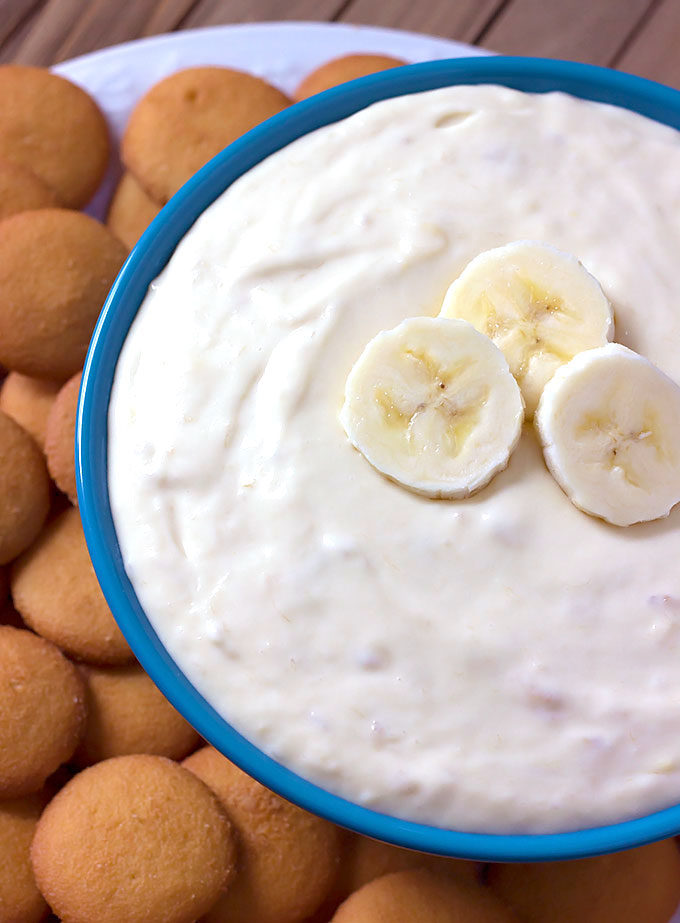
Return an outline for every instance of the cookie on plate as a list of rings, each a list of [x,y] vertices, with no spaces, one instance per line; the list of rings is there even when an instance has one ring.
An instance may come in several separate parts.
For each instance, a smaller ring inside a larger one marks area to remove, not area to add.
[[[330,88],[360,77],[407,64],[407,62],[396,57],[374,54],[353,54],[339,57],[325,63],[306,76],[298,86],[293,95],[294,101],[300,101]]]
[[[45,803],[43,792],[0,802],[0,889],[0,919],[5,923],[37,923],[46,917],[48,907],[35,882],[30,861],[30,847],[37,823]]]
[[[122,140],[121,155],[124,164],[155,202],[163,204],[200,168],[225,147],[251,128],[287,107],[291,102],[283,93],[260,78],[238,71],[221,67],[197,67],[176,72],[153,86],[140,100],[131,115]]]
[[[113,234],[131,250],[151,222],[156,216],[160,210],[160,206],[151,199],[130,172],[125,172],[119,182],[110,203],[106,220],[106,224]]]
[[[341,904],[332,919],[332,923],[428,923],[520,923],[513,913],[505,908],[489,890],[478,884],[437,875],[425,869],[411,869],[389,874],[374,880],[355,892]]]
[[[35,539],[43,526],[49,509],[50,499],[49,480],[43,454],[31,436],[17,423],[0,410],[0,565],[9,562],[26,549]]]
[[[41,788],[47,777],[72,755],[84,726],[85,716],[84,683],[75,666],[69,662],[55,646],[27,630],[0,625],[0,798],[29,794]]]
[[[192,923],[208,911],[233,874],[234,845],[229,821],[213,792],[191,773],[175,763],[160,756],[132,755],[106,760],[82,771],[66,784],[45,809],[39,821],[31,849],[33,869],[40,890],[58,917],[78,923]]]
[[[163,756],[180,760],[197,747],[200,741],[199,735],[173,707],[139,665],[131,664],[117,669],[82,665],[81,670],[86,685],[87,719],[85,729],[74,759],[81,765],[87,765],[116,756],[139,753]]]
[[[78,372],[61,387],[50,409],[46,425],[45,444],[45,453],[49,473],[59,489],[66,494],[74,505],[78,504],[75,473],[75,435],[77,406],[82,373]]]
[[[99,108],[86,92],[71,82],[45,69],[15,65],[0,66],[0,154],[1,158],[29,169],[53,191],[62,205],[79,209],[88,202],[101,182],[107,167],[110,147],[106,122]]]
[[[675,840],[666,840],[635,849],[599,857],[561,862],[508,864],[490,865],[488,878],[490,887],[506,903],[513,908],[524,923],[643,923],[667,923],[680,902],[680,854]]]
[[[20,212],[57,206],[59,202],[54,192],[28,168],[0,158],[0,220]]]
[[[23,427],[34,439],[40,448],[44,450],[46,428],[48,415],[60,387],[59,383],[44,379],[33,378],[16,372],[10,372],[0,387],[0,409]]]
[[[228,892],[220,898],[206,918],[207,923],[297,923],[313,913],[328,895],[337,874],[339,858],[339,834],[335,826],[292,805],[251,778],[211,747],[204,747],[186,759],[183,765],[210,786],[222,803],[234,827],[237,841],[237,874]]]
[[[127,254],[125,246],[103,225],[85,214],[65,209],[41,209],[13,215],[0,223],[0,362],[8,369],[31,376],[63,382],[82,367],[93,328],[105,298]]]
[[[71,657],[96,664],[120,664],[133,661],[133,655],[107,605],[96,578],[89,556],[78,510],[72,507],[56,517],[41,534],[38,540],[13,565],[10,582],[13,602],[27,625],[39,634],[56,644]]]

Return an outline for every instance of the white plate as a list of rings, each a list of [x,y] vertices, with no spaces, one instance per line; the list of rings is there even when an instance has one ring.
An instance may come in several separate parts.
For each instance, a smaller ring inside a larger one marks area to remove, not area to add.
[[[325,61],[344,54],[362,52],[390,54],[412,63],[453,57],[476,56],[488,53],[474,47],[445,39],[394,30],[341,24],[287,23],[239,24],[179,32],[133,41],[79,57],[55,66],[53,70],[81,86],[95,98],[107,118],[115,141],[119,142],[133,106],[143,93],[158,80],[181,68],[204,65],[219,65],[233,67],[264,78],[285,92],[291,93],[303,77]],[[98,217],[102,217],[121,168],[116,159],[97,195],[87,210]]]
[[[489,53],[475,47],[441,38],[387,29],[329,23],[264,23],[213,27],[158,36],[122,44],[58,64],[53,70],[80,85],[94,97],[107,117],[115,142],[120,141],[125,124],[136,101],[156,81],[180,68],[210,64],[234,67],[260,76],[290,94],[306,74],[327,60],[345,54],[362,52],[387,54],[402,58],[410,63],[454,57],[476,56]],[[88,210],[101,218],[121,168],[116,161]],[[668,923],[680,923],[680,911]]]

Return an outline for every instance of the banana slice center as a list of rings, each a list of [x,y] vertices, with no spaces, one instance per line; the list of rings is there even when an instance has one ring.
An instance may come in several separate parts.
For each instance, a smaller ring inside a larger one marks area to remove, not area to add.
[[[651,406],[647,405],[643,411],[641,424],[634,427],[627,426],[615,412],[586,414],[583,422],[577,429],[575,435],[584,445],[588,455],[600,455],[607,470],[618,473],[632,486],[642,488],[645,482],[645,471],[648,466],[648,452],[653,448],[658,462],[663,464],[668,457],[657,415]],[[614,394],[609,400],[614,403]]]
[[[486,315],[485,332],[491,339],[503,341],[509,338],[513,341],[513,372],[520,381],[525,377],[533,358],[551,356],[561,365],[572,357],[568,349],[560,348],[559,339],[555,332],[573,321],[573,316],[569,311],[565,302],[559,295],[541,287],[528,279],[516,273],[509,282],[502,305],[490,298],[485,292],[482,296],[482,313]]]
[[[461,360],[447,368],[438,363],[423,350],[405,349],[402,353],[403,361],[408,370],[408,385],[398,389],[376,386],[374,398],[383,415],[385,426],[404,432],[407,445],[412,453],[438,448],[454,457],[462,450],[467,439],[478,423],[481,410],[488,396],[488,389],[479,383],[471,387],[464,387],[464,376],[471,368],[471,361]]]
[[[471,324],[460,319],[417,317],[406,320],[393,329],[379,333],[366,347],[348,376],[340,419],[351,442],[378,471],[415,493],[442,500],[466,497],[483,487],[496,473],[506,467],[510,454],[520,438],[524,414],[521,392],[501,351]]]

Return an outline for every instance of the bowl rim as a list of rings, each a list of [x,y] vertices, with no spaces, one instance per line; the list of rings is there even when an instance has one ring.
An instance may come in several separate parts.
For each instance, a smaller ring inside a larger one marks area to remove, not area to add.
[[[151,281],[158,275],[179,242],[203,210],[236,179],[261,160],[306,133],[346,117],[376,101],[450,85],[492,83],[536,93],[558,90],[586,99],[618,105],[680,129],[680,92],[661,84],[598,66],[540,58],[493,56],[449,59],[406,66],[364,77],[294,105],[255,128],[226,148],[188,181],[155,218],[125,262],[107,298],[95,328],[83,370],[76,422],[76,479],[81,518],[94,569],[107,602],[139,662],[166,697],[206,740],[267,787],[311,812],[363,834],[398,845],[427,852],[485,861],[531,861],[575,858],[630,848],[680,832],[680,804],[641,817],[586,829],[544,834],[497,834],[449,830],[386,815],[336,796],[279,764],[242,736],[202,697],[169,656],[146,617],[124,569],[109,503],[107,476],[107,418],[112,381],[120,349]]]

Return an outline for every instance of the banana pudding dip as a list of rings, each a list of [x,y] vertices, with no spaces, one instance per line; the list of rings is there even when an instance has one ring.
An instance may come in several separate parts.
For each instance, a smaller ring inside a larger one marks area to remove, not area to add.
[[[150,288],[121,351],[109,408],[109,492],[126,571],[157,634],[196,688],[239,732],[299,774],[357,803],[407,819],[478,832],[549,832],[588,827],[638,816],[680,801],[680,470],[679,133],[631,112],[554,93],[531,95],[496,86],[459,86],[388,100],[299,139],[243,175],[200,217]]]

